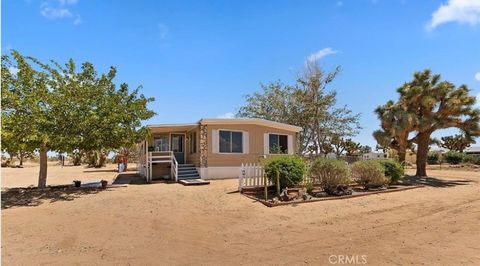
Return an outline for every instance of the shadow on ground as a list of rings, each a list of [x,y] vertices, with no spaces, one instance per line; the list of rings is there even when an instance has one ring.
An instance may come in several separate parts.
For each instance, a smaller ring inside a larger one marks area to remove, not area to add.
[[[88,169],[83,171],[85,173],[98,173],[113,172],[117,172],[117,170],[113,169]]]
[[[118,175],[113,183],[113,185],[129,185],[127,184],[136,185],[140,185],[147,184],[144,178],[135,173],[122,173]]]
[[[404,179],[406,182],[417,185],[421,185],[440,188],[452,187],[460,185],[469,185],[467,184],[474,182],[472,181],[459,179],[455,180],[449,180],[441,179],[433,177],[422,178],[415,176],[405,176]]]
[[[46,202],[71,201],[84,195],[95,194],[111,190],[93,187],[80,188],[76,188],[71,185],[64,185],[62,186],[53,186],[41,189],[35,187],[23,188],[15,188],[7,189],[1,192],[1,209],[6,209],[14,207],[36,207]]]

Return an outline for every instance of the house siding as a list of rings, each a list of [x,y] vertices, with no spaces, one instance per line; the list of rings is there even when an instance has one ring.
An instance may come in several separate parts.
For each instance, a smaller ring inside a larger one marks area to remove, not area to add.
[[[208,124],[207,138],[208,142],[207,157],[208,155],[208,167],[240,167],[242,163],[257,163],[263,158],[264,152],[264,133],[275,133],[288,135],[292,136],[293,144],[293,151],[296,151],[297,145],[296,141],[297,137],[297,133],[292,131],[284,130],[266,126],[241,124],[237,125],[216,125]],[[249,132],[249,150],[248,154],[237,154],[215,153],[213,151],[212,135],[214,130],[222,130],[220,129],[231,130],[239,130]],[[271,154],[266,156],[272,156]]]
[[[151,134],[148,138],[148,146],[152,146],[155,136],[163,134],[181,133],[186,135],[184,148],[185,156],[185,162],[189,164],[193,164],[202,178],[206,179],[229,178],[237,178],[242,164],[249,163],[257,163],[262,161],[267,156],[276,156],[265,154],[265,149],[269,149],[264,144],[266,133],[281,134],[289,136],[289,153],[296,153],[298,142],[298,133],[293,129],[281,129],[275,126],[253,123],[251,124],[242,122],[238,124],[232,123],[212,123],[207,121],[204,123],[200,122],[197,126],[193,125],[186,129],[185,128],[179,129],[164,127]],[[244,147],[244,153],[240,154],[236,153],[222,153],[214,152],[212,137],[214,131],[223,130],[227,130],[248,132],[248,136],[244,135],[244,143],[248,142],[248,146]],[[156,179],[161,177],[170,173],[169,165],[165,164],[161,164],[153,166],[153,178]],[[190,145],[191,141],[190,134],[196,131],[197,144],[196,153],[190,153]]]
[[[196,128],[192,130],[187,132],[187,136],[188,140],[185,142],[187,142],[186,147],[187,163],[192,164],[196,167],[199,167],[200,163],[200,159],[199,140],[199,127],[196,127]],[[192,141],[192,139],[190,139],[190,134],[194,133],[195,132],[196,134],[196,153],[190,153],[190,144]]]

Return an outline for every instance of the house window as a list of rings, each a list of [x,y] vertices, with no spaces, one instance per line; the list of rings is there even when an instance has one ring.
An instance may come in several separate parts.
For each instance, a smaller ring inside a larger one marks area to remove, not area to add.
[[[190,153],[196,153],[197,145],[197,140],[196,136],[197,136],[196,132],[194,132],[190,134]]]
[[[169,136],[167,135],[160,135],[162,136],[158,136],[154,137],[154,150],[157,151],[169,151]]]
[[[271,154],[275,154],[288,153],[288,136],[286,135],[273,134],[269,134],[269,153]]]
[[[243,153],[243,136],[242,132],[220,130],[219,133],[219,152],[224,153]]]

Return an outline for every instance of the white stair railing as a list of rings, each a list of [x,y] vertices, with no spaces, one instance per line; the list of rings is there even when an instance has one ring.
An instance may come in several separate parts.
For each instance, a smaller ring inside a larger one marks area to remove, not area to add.
[[[174,155],[173,151],[168,151],[160,152],[156,151],[158,152],[148,152],[148,161],[147,165],[149,166],[148,173],[147,182],[150,182],[152,179],[153,169],[152,164],[155,163],[168,163],[171,165],[171,169],[170,174],[173,180],[178,181],[178,163]]]
[[[172,157],[171,155],[172,161],[172,166],[171,168],[173,172],[172,178],[173,177],[176,183],[178,180],[178,163],[172,151]]]

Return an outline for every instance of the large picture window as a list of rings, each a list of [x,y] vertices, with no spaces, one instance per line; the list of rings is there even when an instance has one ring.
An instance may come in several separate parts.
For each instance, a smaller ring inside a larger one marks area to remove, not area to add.
[[[288,153],[288,136],[286,135],[273,134],[269,134],[269,153],[272,154],[284,154]]]
[[[219,152],[224,153],[243,153],[243,136],[242,132],[232,131],[228,131],[220,130],[219,133]]]

